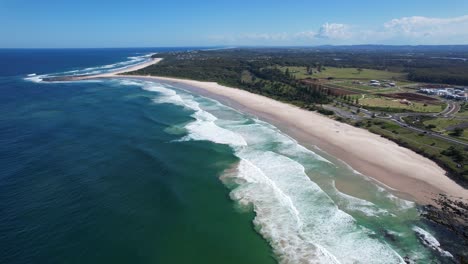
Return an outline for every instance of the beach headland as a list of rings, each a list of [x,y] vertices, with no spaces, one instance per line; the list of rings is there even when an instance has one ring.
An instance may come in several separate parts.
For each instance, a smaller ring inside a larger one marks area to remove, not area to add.
[[[125,75],[124,73],[141,69],[158,62],[162,59],[152,59],[151,61],[133,66],[122,70],[98,75],[74,76],[67,80],[82,80],[100,78],[130,78],[172,84],[187,90],[219,101],[224,104],[268,122],[274,125],[306,147],[313,149],[317,147],[328,154],[340,160],[360,173],[377,181],[391,189],[402,197],[412,200],[420,204],[433,204],[433,200],[441,193],[453,198],[468,199],[468,191],[446,176],[446,172],[434,162],[406,148],[402,147],[391,141],[363,129],[354,127],[331,119],[317,113],[313,112],[263,96],[239,89],[228,87],[212,82],[204,82],[191,80],[151,76]]]

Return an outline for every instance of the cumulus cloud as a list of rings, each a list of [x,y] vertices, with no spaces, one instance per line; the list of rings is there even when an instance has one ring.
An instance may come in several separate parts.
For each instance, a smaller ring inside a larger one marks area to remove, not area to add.
[[[293,33],[256,33],[233,35],[223,35],[211,38],[211,39],[233,44],[294,44],[298,45],[307,44],[319,44],[323,43],[330,44],[468,44],[468,15],[463,16],[448,18],[439,18],[418,16],[395,18],[380,25],[363,27],[363,26],[345,24],[341,23],[325,23],[317,30],[312,30]]]
[[[349,25],[336,23],[324,23],[320,28],[316,36],[319,38],[330,39],[349,39],[352,35]]]
[[[415,38],[424,37],[443,38],[443,37],[460,35],[464,36],[468,36],[468,15],[464,16],[449,18],[435,18],[419,16],[406,17],[394,19],[384,24],[385,30],[394,35],[401,35],[405,37]]]

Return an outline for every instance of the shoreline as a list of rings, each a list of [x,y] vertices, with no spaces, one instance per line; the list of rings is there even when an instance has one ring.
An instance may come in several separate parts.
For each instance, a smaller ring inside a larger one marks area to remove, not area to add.
[[[317,147],[324,153],[333,157],[346,166],[368,178],[398,194],[404,198],[412,200],[420,204],[434,204],[432,199],[437,198],[441,192],[453,198],[468,199],[468,191],[447,176],[445,171],[434,162],[420,155],[409,149],[402,147],[391,141],[363,129],[348,125],[310,111],[263,96],[239,89],[223,86],[216,83],[164,77],[133,75],[111,75],[104,78],[130,78],[149,81],[156,81],[168,84],[182,85],[181,88],[219,101],[224,104],[242,112],[255,116],[262,120],[274,125],[305,147],[315,151]]]
[[[136,71],[157,63],[161,61],[163,59],[161,58],[151,58],[149,61],[141,63],[128,67],[127,67],[117,70],[105,73],[98,74],[82,75],[70,76],[66,76],[48,77],[43,79],[43,81],[49,82],[66,81],[74,81],[87,80],[99,78],[108,78],[118,76],[118,74],[127,73],[127,72]]]
[[[126,78],[161,82],[169,85],[174,84],[185,90],[214,99],[241,112],[252,115],[277,127],[284,133],[293,138],[300,144],[314,151],[322,152],[358,173],[404,198],[412,200],[419,204],[434,204],[433,200],[441,193],[445,194],[452,198],[468,199],[468,191],[447,176],[445,171],[436,163],[409,149],[399,146],[394,142],[372,133],[366,130],[333,120],[318,113],[310,111],[260,95],[243,90],[224,86],[216,83],[166,77],[135,75],[125,75],[124,73],[141,69],[161,61],[161,58],[155,58],[150,61],[117,71],[102,74],[70,77],[66,80],[83,80],[105,78]]]

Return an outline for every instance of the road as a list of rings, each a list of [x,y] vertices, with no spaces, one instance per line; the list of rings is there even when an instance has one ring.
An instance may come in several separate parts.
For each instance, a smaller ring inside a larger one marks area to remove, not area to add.
[[[401,126],[416,132],[424,134],[431,137],[440,139],[465,146],[468,146],[468,143],[460,140],[455,139],[451,137],[439,134],[432,131],[427,130],[412,126],[406,123],[403,119],[403,117],[412,116],[428,116],[449,118],[456,114],[460,109],[460,105],[455,102],[451,101],[447,101],[447,106],[442,112],[438,113],[391,113],[387,116],[380,116],[380,118],[384,118],[389,120]],[[323,108],[329,110],[334,111],[337,116],[348,119],[359,121],[370,118],[376,115],[376,113],[365,109],[349,105],[343,104],[348,110],[333,106],[329,105],[323,105]],[[358,112],[364,114],[363,116],[357,115]]]
[[[428,136],[441,139],[454,143],[459,144],[464,146],[468,146],[468,143],[452,138],[447,136],[441,135],[437,133],[430,131],[411,126],[406,123],[400,121],[394,118],[390,118],[390,120],[399,125],[406,128],[417,132],[426,134]]]
[[[446,102],[448,103],[446,109],[440,113],[438,114],[446,117],[451,117],[458,113],[461,107],[459,106],[461,105],[454,102],[450,101]]]

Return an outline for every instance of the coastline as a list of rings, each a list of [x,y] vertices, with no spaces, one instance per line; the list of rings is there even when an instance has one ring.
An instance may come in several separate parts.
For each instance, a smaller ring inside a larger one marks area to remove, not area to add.
[[[445,194],[452,198],[468,199],[468,191],[448,177],[443,169],[434,162],[406,148],[402,147],[391,141],[363,129],[339,122],[314,112],[308,111],[295,106],[243,90],[224,86],[216,83],[166,77],[134,75],[125,75],[124,73],[141,69],[161,61],[161,58],[155,58],[150,61],[117,71],[95,75],[69,77],[73,80],[82,80],[100,78],[128,78],[159,82],[177,85],[188,91],[217,100],[226,105],[245,113],[250,114],[276,126],[282,131],[296,140],[302,145],[313,150],[317,148],[360,173],[395,192],[404,198],[412,200],[420,204],[434,204],[433,200],[441,193]]]
[[[445,171],[434,162],[387,139],[363,129],[354,127],[331,119],[314,112],[309,111],[266,97],[239,89],[227,87],[215,83],[164,77],[129,75],[113,75],[104,77],[123,78],[130,78],[154,81],[170,84],[183,85],[184,89],[219,101],[242,112],[253,115],[276,126],[285,133],[295,139],[304,146],[313,150],[316,147],[343,162],[358,172],[392,189],[405,198],[410,199],[420,204],[433,204],[433,198],[437,198],[439,193],[443,193],[453,198],[459,198],[468,199],[468,191],[446,176]]]

